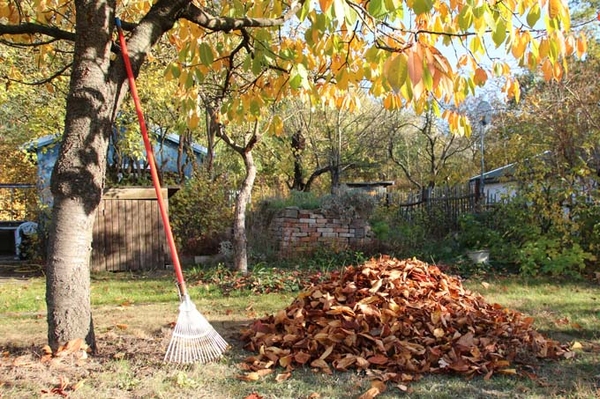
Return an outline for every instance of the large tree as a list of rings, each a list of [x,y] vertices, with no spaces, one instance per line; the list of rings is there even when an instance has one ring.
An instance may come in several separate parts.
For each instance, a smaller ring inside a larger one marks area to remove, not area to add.
[[[569,28],[569,12],[562,0],[513,0],[501,2],[380,0],[360,1],[337,0],[297,1],[262,0],[225,2],[170,0],[118,2],[114,0],[49,0],[44,2],[23,0],[0,0],[0,34],[3,42],[17,42],[38,47],[34,55],[39,65],[52,65],[54,72],[70,71],[70,81],[61,151],[53,173],[51,188],[54,199],[47,268],[48,339],[52,349],[71,339],[83,337],[94,348],[93,326],[90,302],[89,260],[94,216],[101,199],[106,169],[106,153],[111,128],[127,92],[125,70],[115,40],[115,16],[121,17],[128,32],[127,43],[136,75],[154,46],[165,37],[179,52],[178,58],[168,67],[167,76],[181,82],[180,97],[190,124],[197,123],[202,114],[195,86],[211,68],[215,70],[232,62],[240,62],[245,74],[233,82],[244,90],[242,95],[229,97],[218,110],[218,122],[224,125],[241,120],[260,120],[263,106],[291,94],[317,102],[339,105],[352,100],[357,87],[368,80],[370,95],[382,98],[385,107],[394,108],[410,105],[421,112],[432,98],[460,102],[491,74],[508,74],[511,70],[506,62],[495,60],[488,72],[479,67],[478,59],[486,55],[484,36],[490,36],[490,44],[510,53],[532,69],[541,64],[548,77],[560,77],[563,73],[561,58],[564,53],[585,51],[585,41],[565,33]],[[448,112],[446,116],[455,131],[469,131],[466,119]],[[444,54],[444,48],[468,49],[453,66]],[[518,85],[511,81],[506,87],[509,94],[518,95]],[[545,13],[545,31],[533,28]],[[208,45],[207,37],[216,37],[215,46]]]

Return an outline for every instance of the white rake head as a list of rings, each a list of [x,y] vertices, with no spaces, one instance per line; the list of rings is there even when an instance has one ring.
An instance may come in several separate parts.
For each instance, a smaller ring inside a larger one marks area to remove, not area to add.
[[[228,345],[227,343],[196,308],[187,294],[185,294],[179,308],[180,312],[168,347],[165,355],[164,362],[187,364],[198,362],[203,364],[220,358]]]

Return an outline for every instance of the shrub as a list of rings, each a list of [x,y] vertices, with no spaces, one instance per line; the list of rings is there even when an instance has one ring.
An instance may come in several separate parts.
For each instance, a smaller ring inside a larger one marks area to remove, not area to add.
[[[323,197],[321,201],[321,209],[324,214],[329,217],[347,219],[361,218],[367,221],[373,213],[377,202],[373,196],[361,190],[353,189],[340,189],[338,194],[334,194]]]
[[[171,222],[174,233],[178,240],[183,252],[189,254],[218,254],[221,242],[230,239],[230,231],[233,224],[233,208],[230,201],[231,183],[224,177],[219,177],[211,181],[205,173],[200,172],[191,179],[187,181],[180,191],[170,199],[170,206]]]

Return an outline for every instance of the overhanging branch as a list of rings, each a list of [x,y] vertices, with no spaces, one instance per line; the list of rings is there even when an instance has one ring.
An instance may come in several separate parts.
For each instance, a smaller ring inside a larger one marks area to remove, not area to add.
[[[180,17],[196,24],[210,30],[227,32],[244,28],[259,27],[266,27],[281,26],[288,20],[293,17],[300,8],[303,2],[298,2],[294,1],[287,12],[280,17],[276,18],[254,18],[246,17],[240,18],[212,16],[209,12],[190,3],[181,14]]]
[[[74,42],[76,37],[75,33],[63,30],[55,27],[32,23],[24,23],[16,25],[4,24],[0,24],[0,35],[17,35],[30,34],[32,35],[39,34],[63,40],[72,41]]]

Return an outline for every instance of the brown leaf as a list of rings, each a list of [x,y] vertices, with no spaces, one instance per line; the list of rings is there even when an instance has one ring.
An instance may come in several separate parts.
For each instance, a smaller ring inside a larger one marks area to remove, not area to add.
[[[248,382],[257,381],[260,379],[260,376],[258,372],[251,372],[246,374],[236,375],[235,378],[237,379]]]
[[[298,352],[294,355],[294,359],[297,363],[302,364],[304,364],[310,360],[311,356],[308,354],[304,352]]]
[[[381,381],[377,380],[373,380],[371,383],[371,388],[364,393],[360,396],[359,395],[359,399],[371,399],[386,391],[386,384]]]
[[[370,364],[381,365],[382,365],[386,364],[389,360],[390,359],[386,356],[382,355],[374,355],[376,356],[372,356],[367,359]]]
[[[291,376],[291,372],[287,372],[285,373],[277,374],[275,378],[276,382],[280,383],[290,378]]]

